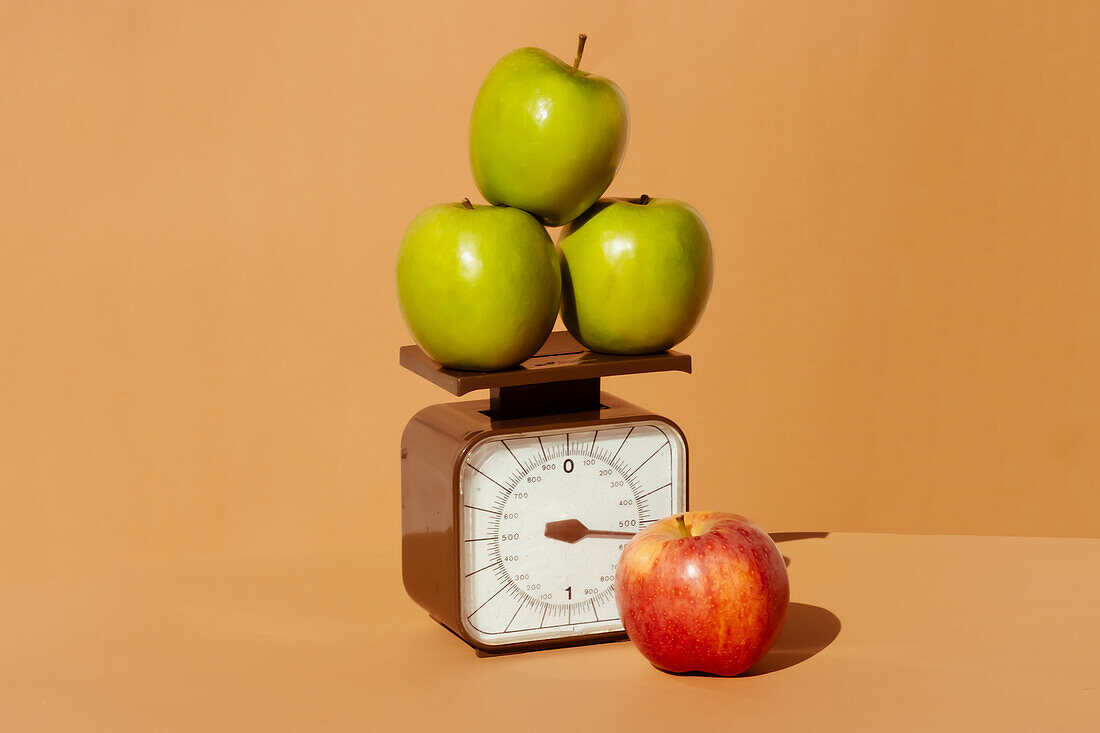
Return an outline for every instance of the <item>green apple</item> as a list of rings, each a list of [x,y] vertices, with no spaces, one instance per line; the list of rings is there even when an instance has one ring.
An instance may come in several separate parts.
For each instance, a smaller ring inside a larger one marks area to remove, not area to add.
[[[556,320],[561,290],[559,258],[551,238],[541,224],[523,210],[508,207],[474,206],[466,202],[433,206],[417,216],[406,230],[398,255],[396,271],[399,302],[404,319],[415,340],[429,356],[448,368],[487,371],[510,367],[532,356],[544,343]]]
[[[483,196],[491,203],[508,205],[528,211],[549,226],[561,226],[583,213],[607,190],[621,163],[629,134],[629,114],[625,97],[617,84],[578,69],[584,42],[583,34],[575,63],[571,66],[539,48],[522,48],[506,55],[492,68],[481,87],[474,104],[470,127],[470,159],[475,180]]]
[[[564,323],[576,339],[594,351],[621,354],[646,354],[666,350],[685,339],[692,332],[707,304],[713,280],[713,258],[710,234],[697,210],[679,200],[642,198],[603,200],[562,230],[558,243],[562,258],[562,315]]]

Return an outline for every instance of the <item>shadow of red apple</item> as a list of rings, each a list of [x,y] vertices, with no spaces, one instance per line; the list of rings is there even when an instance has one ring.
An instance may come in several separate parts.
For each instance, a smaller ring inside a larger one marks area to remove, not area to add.
[[[778,671],[798,664],[812,657],[827,647],[839,635],[841,623],[838,617],[828,610],[818,606],[801,603],[790,603],[783,630],[779,638],[763,659],[740,676],[754,676]]]
[[[840,634],[841,622],[836,615],[822,607],[800,603],[790,603],[784,626],[779,638],[763,659],[738,677],[748,677],[777,672],[805,661],[824,649]],[[667,674],[686,677],[722,677],[711,673],[701,672],[687,672],[677,673],[660,670]]]

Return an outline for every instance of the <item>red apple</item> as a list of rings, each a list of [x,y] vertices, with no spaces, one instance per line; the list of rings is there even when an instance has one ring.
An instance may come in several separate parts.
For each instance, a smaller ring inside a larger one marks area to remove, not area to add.
[[[765,655],[781,633],[789,602],[789,582],[783,558],[770,536],[743,516],[722,512],[690,512],[661,519],[636,535],[625,547],[617,567],[615,587],[617,606],[628,636],[651,664],[671,672],[697,671],[727,676],[742,674]]]

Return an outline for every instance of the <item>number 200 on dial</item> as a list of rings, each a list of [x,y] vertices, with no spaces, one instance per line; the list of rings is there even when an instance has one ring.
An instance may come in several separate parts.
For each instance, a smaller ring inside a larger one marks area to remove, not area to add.
[[[471,448],[460,473],[462,558],[461,615],[468,632],[487,646],[622,631],[614,596],[614,573],[622,549],[632,535],[654,521],[685,509],[686,450],[680,432],[668,424],[653,421],[588,429],[495,436]]]

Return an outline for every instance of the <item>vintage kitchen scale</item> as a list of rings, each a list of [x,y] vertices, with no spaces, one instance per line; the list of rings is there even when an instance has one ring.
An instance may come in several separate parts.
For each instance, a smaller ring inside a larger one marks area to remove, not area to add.
[[[673,422],[600,390],[600,377],[664,371],[691,372],[691,356],[673,351],[636,357],[589,352],[566,332],[554,332],[536,355],[512,369],[484,373],[446,369],[413,344],[400,349],[400,364],[457,396],[489,388],[490,399],[433,405],[418,412],[405,427],[401,448],[402,484],[403,580],[408,594],[437,620],[480,651],[512,652],[625,638],[614,597],[614,570],[623,547],[633,534],[656,520],[687,509],[688,459],[686,439]]]

